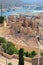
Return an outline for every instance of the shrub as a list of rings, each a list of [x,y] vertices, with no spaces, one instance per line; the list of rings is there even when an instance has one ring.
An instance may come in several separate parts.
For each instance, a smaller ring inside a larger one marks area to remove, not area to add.
[[[26,57],[29,57],[29,53],[27,51],[25,54]]]
[[[9,64],[8,62],[8,65],[12,65],[11,61]]]
[[[0,37],[0,46],[1,44],[2,43],[6,43],[6,39],[4,37]]]
[[[34,51],[33,51],[29,54],[30,58],[33,58],[37,53]]]
[[[26,52],[24,50],[24,56],[26,56]]]
[[[31,52],[34,57],[37,53],[34,51]]]
[[[43,58],[43,52],[40,53]]]
[[[10,55],[15,54],[19,53],[18,52],[17,48],[15,47],[13,43],[8,41],[8,42],[3,44],[2,48],[4,49],[4,52]]]
[[[11,55],[13,54],[17,54],[18,52],[17,48],[15,47],[13,43],[8,41],[7,44],[7,53]]]
[[[6,48],[6,43],[3,43],[2,46],[3,49],[6,54],[7,46]]]
[[[24,55],[24,51],[22,47],[19,51],[19,64],[17,65],[24,65],[24,56],[23,58]]]
[[[33,52],[28,53],[30,52],[24,52],[24,56],[32,58],[37,54],[35,51],[31,51]]]
[[[2,24],[4,20],[4,16],[0,16],[0,23]]]

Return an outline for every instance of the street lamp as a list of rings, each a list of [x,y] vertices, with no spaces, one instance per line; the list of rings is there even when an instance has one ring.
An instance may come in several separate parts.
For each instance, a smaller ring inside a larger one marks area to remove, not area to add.
[[[39,50],[38,55],[38,65],[40,65],[40,50],[43,50],[43,48],[40,47],[42,47],[40,43],[40,39],[39,28],[39,22],[41,21],[37,22],[37,37],[36,35],[38,46]]]
[[[1,17],[2,15],[2,3],[1,5]]]
[[[6,55],[7,53],[7,44],[6,46]],[[6,58],[6,65],[7,65],[7,56]],[[7,42],[6,41],[6,43],[7,43]],[[3,50],[4,52],[4,49]]]
[[[2,2],[0,5],[0,11],[2,17]]]
[[[39,47],[38,58],[38,65],[40,65],[40,50],[43,50],[43,45],[40,44],[39,37],[37,41],[38,41],[38,47],[39,45],[38,49]]]
[[[6,40],[6,54],[7,54],[7,42]],[[7,65],[7,56],[6,58],[6,65]],[[6,36],[6,39],[7,41],[8,39]]]
[[[40,43],[39,31],[39,21],[37,21],[37,37],[36,35],[38,46],[39,51],[38,54],[38,65],[40,65],[40,45],[39,41]]]
[[[40,45],[39,41],[40,41],[39,37],[37,37],[38,47],[39,51],[38,52],[38,65],[40,65]]]

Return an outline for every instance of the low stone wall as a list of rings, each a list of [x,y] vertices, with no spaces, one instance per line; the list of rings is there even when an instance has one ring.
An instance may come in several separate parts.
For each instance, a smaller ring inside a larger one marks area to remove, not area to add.
[[[12,54],[14,55],[10,55],[3,52],[0,52],[1,55],[9,59],[16,58],[18,59],[18,55]]]
[[[24,61],[32,63],[32,65],[38,65],[38,58],[30,58],[24,57]],[[14,59],[19,59],[19,56],[15,54],[11,55],[9,55],[3,52],[0,52],[1,55],[9,59],[16,58]],[[41,56],[40,61],[40,65],[43,65],[43,58]]]
[[[19,56],[15,54],[11,55],[9,55],[3,52],[0,52],[1,55],[9,59],[10,59],[14,58],[19,59]],[[31,62],[32,62],[32,59],[30,58],[24,57],[24,61]]]

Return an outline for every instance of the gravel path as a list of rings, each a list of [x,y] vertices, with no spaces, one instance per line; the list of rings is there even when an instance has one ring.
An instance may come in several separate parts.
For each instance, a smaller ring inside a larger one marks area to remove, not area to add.
[[[18,59],[13,58],[11,59],[7,59],[7,63],[12,62],[13,65],[18,65]],[[0,55],[0,61],[1,65],[6,65],[6,58]],[[25,64],[23,65],[33,65],[29,62],[24,61]]]

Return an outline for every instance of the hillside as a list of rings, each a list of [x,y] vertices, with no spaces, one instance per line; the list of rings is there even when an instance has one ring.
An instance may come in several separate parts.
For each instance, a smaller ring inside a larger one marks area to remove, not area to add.
[[[17,6],[23,6],[25,3],[20,0],[0,0],[0,4],[1,6],[1,2],[4,8],[9,7],[11,7],[14,6],[12,7]]]

